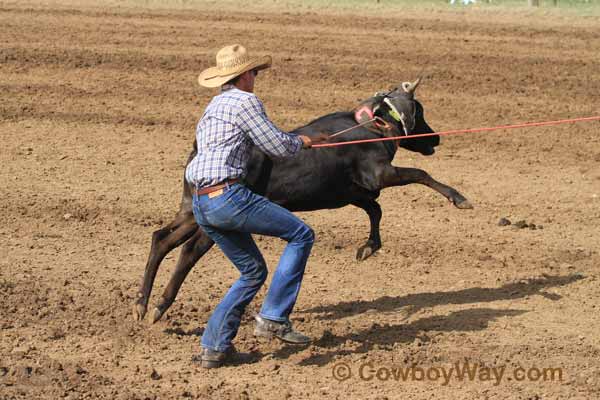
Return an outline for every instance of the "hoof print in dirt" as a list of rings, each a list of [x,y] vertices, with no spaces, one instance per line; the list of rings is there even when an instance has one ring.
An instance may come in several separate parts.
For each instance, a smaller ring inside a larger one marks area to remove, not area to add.
[[[498,226],[508,226],[512,224],[512,222],[507,218],[501,218],[498,222]]]
[[[153,380],[160,380],[162,377],[162,375],[158,373],[155,369],[152,369],[152,371],[150,375],[150,378]]]
[[[503,226],[508,226],[512,225],[514,229],[528,229],[532,230],[543,229],[543,225],[537,225],[533,223],[528,223],[528,222],[524,220],[520,220],[516,222],[513,225],[512,222],[507,218],[501,218],[498,222],[498,226],[505,227]]]

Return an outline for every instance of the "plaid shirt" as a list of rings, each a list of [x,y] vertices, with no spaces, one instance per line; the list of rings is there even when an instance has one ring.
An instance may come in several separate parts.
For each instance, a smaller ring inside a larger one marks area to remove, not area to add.
[[[223,92],[212,99],[197,126],[196,132],[197,146],[198,150],[196,155],[186,168],[186,180],[198,188],[215,185],[229,179],[244,178],[252,146],[256,145],[264,152],[273,157],[290,157],[298,154],[303,144],[302,140],[297,135],[280,131],[268,118],[263,105],[256,95],[233,87],[225,88]]]

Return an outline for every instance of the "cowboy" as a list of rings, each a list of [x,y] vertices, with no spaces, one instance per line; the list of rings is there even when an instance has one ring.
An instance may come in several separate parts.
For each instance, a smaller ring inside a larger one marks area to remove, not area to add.
[[[313,142],[326,140],[326,135],[320,134],[312,138],[280,131],[267,117],[263,104],[253,92],[255,79],[259,71],[271,67],[271,56],[251,57],[243,46],[237,44],[222,48],[216,55],[216,66],[204,70],[198,77],[200,85],[209,88],[221,87],[221,93],[211,100],[196,128],[197,153],[186,169],[186,180],[194,187],[193,200],[193,212],[197,223],[219,247],[241,273],[240,277],[231,287],[209,319],[201,340],[200,365],[206,368],[221,367],[233,353],[232,339],[236,336],[243,312],[266,280],[268,266],[250,234],[259,234],[282,238],[288,242],[279,262],[260,312],[256,317],[255,336],[279,339],[288,343],[305,344],[310,342],[310,338],[293,329],[289,316],[297,299],[305,268],[314,240],[314,232],[307,224],[287,210],[254,193],[242,184],[252,146],[256,146],[271,157],[294,157],[303,148],[310,148]]]

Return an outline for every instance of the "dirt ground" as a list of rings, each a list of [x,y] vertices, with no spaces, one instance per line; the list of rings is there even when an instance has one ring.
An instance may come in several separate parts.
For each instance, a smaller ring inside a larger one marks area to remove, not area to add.
[[[460,191],[476,206],[474,210],[458,210],[428,188],[414,185],[381,192],[383,249],[364,262],[355,261],[356,250],[368,237],[368,218],[354,207],[300,214],[318,233],[293,320],[298,329],[316,338],[309,348],[259,342],[252,335],[252,315],[259,309],[265,288],[248,309],[235,345],[242,354],[235,365],[207,372],[190,362],[209,314],[238,274],[217,248],[210,251],[191,272],[173,307],[157,325],[132,320],[131,306],[140,283],[153,231],[171,219],[178,207],[184,163],[193,143],[195,123],[213,93],[197,87],[197,73],[212,63],[218,47],[238,41],[257,53],[272,53],[275,67],[258,77],[257,91],[277,125],[289,130],[328,112],[351,109],[357,100],[423,73],[428,76],[417,92],[431,127],[441,130],[597,115],[600,110],[600,22],[595,18],[518,16],[507,14],[432,11],[372,16],[282,12],[238,12],[235,16],[213,10],[152,10],[119,8],[59,7],[52,3],[0,2],[0,132],[2,140],[0,194],[0,399],[169,399],[173,398],[226,399],[595,399],[600,398],[599,246],[600,242],[600,122],[447,137],[431,158],[400,150],[393,164],[421,168]],[[151,306],[165,287],[179,252],[174,250],[163,263],[156,280]],[[257,238],[272,269],[284,245],[275,239]],[[459,377],[458,370],[465,366],[475,373]],[[536,227],[515,227],[520,219]],[[498,226],[503,216],[514,224]]]

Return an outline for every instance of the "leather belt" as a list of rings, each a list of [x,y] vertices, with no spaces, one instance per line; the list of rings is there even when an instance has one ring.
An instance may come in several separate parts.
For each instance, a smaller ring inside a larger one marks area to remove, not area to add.
[[[227,180],[222,183],[215,185],[201,188],[196,190],[195,192],[198,196],[213,193],[220,190],[224,189],[224,188],[239,182],[241,180],[237,179],[229,179],[231,180]]]

